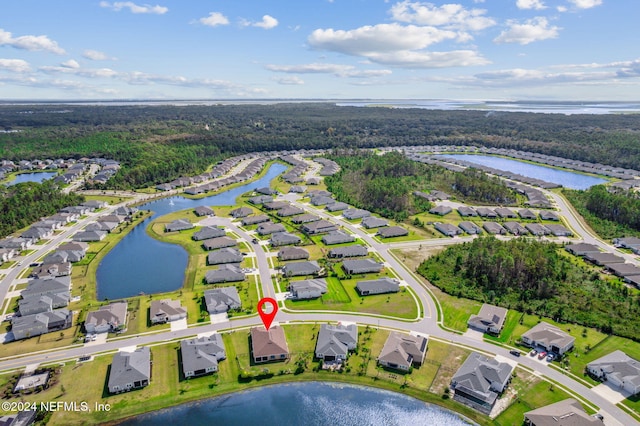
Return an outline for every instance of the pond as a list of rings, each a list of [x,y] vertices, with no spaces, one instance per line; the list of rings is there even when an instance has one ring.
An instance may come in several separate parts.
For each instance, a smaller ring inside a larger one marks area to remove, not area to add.
[[[188,253],[180,246],[155,240],[146,233],[146,226],[157,217],[173,212],[203,206],[213,206],[234,205],[237,197],[258,187],[269,186],[270,181],[287,169],[285,165],[273,164],[264,176],[258,180],[209,197],[198,199],[189,199],[179,196],[168,197],[141,205],[139,209],[151,210],[154,214],[139,225],[123,238],[103,259],[97,268],[97,290],[98,300],[111,300],[134,296],[141,293],[150,294],[177,290],[182,286],[188,261]]]
[[[26,182],[37,182],[39,183],[45,180],[50,179],[56,176],[58,174],[55,172],[35,172],[33,173],[25,173],[17,174],[14,179],[9,182],[8,181],[8,185],[13,185]]]

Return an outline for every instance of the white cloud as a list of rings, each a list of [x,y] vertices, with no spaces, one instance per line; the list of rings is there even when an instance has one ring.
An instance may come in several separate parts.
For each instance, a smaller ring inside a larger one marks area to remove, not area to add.
[[[83,52],[82,56],[87,59],[92,60],[115,60],[115,58],[110,57],[104,53],[103,52],[89,49],[88,49]]]
[[[547,8],[542,0],[517,0],[516,5],[519,9],[528,9],[541,10]]]
[[[542,17],[537,17],[526,21],[520,24],[517,20],[508,20],[507,24],[509,28],[501,33],[501,34],[493,40],[497,43],[517,43],[524,45],[534,42],[548,39],[557,38],[560,28],[556,26],[550,26],[546,18]]]
[[[588,9],[602,4],[602,0],[567,0],[576,7],[580,9]]]
[[[408,68],[432,68],[461,67],[487,65],[491,62],[476,52],[471,50],[455,50],[457,51],[438,52],[416,51],[402,51],[387,53],[382,53],[369,56],[369,60],[386,65]]]
[[[222,25],[229,25],[229,19],[220,12],[211,12],[207,17],[199,18],[199,22],[204,25],[214,27]]]
[[[61,65],[62,67],[74,69],[80,68],[80,66],[78,62],[72,59],[69,60],[61,63]]]
[[[250,24],[253,26],[265,29],[270,29],[275,28],[278,24],[278,20],[275,18],[269,15],[265,15],[262,17],[262,21]]]
[[[5,70],[20,73],[29,72],[30,68],[29,64],[25,60],[19,59],[0,59],[0,70]]]
[[[134,3],[129,1],[125,2],[116,2],[110,3],[106,1],[101,1],[100,6],[104,8],[109,8],[117,12],[123,9],[129,9],[131,13],[138,14],[156,14],[161,15],[167,13],[169,9],[166,7],[158,5],[153,6],[148,4],[140,5]]]
[[[567,12],[567,7],[563,6],[557,6],[556,8],[558,12],[564,13],[562,12]]]
[[[467,9],[463,6],[459,4],[445,4],[439,7],[429,3],[413,2],[406,0],[395,4],[391,7],[390,11],[392,18],[397,21],[421,25],[440,26],[451,29],[478,31],[495,25],[496,23],[494,19],[484,16],[487,11],[483,9]]]
[[[66,54],[65,50],[60,47],[56,42],[43,35],[38,36],[30,35],[20,36],[14,38],[10,32],[0,29],[0,46],[5,45],[20,49],[32,51],[46,51],[57,54]]]
[[[303,85],[305,84],[303,80],[297,76],[287,76],[285,77],[276,78],[274,79],[278,84],[287,85]]]
[[[389,70],[357,70],[354,66],[337,64],[321,63],[310,63],[312,64],[294,65],[266,65],[266,69],[277,72],[300,74],[332,74],[338,77],[358,78],[383,76],[393,73]]]
[[[57,74],[61,73],[66,74],[71,74],[88,78],[115,78],[123,75],[123,74],[111,69],[107,68],[94,69],[88,68],[82,68],[70,66],[67,63],[63,63],[63,66],[42,66],[37,69],[40,71],[47,74]]]

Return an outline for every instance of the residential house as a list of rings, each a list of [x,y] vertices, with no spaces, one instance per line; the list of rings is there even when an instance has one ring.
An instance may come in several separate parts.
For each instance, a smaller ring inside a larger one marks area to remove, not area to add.
[[[106,237],[107,233],[106,231],[80,231],[75,234],[72,238],[73,241],[78,242],[95,242],[103,240]]]
[[[251,343],[251,349],[252,357],[255,363],[284,360],[290,357],[289,351],[284,331],[280,326],[271,326],[268,331],[263,327],[254,327],[250,329]]]
[[[317,195],[311,195],[310,203],[315,206],[320,206],[335,203],[335,201],[331,196]]]
[[[478,235],[482,233],[482,229],[474,223],[469,221],[464,221],[459,223],[458,227],[468,234],[473,235]]]
[[[269,239],[270,245],[274,247],[299,244],[301,242],[301,238],[296,235],[286,232],[279,232],[271,234],[270,241]]]
[[[320,220],[320,217],[316,216],[317,215],[310,214],[306,213],[308,214],[303,214],[295,217],[290,220],[295,224],[301,224],[308,223]]]
[[[224,248],[218,249],[209,253],[207,257],[207,265],[215,265],[231,263],[241,263],[243,260],[243,255],[238,249],[231,247]]]
[[[531,220],[535,220],[537,219],[537,215],[535,213],[528,209],[520,209],[519,211],[518,209],[518,214],[522,219]]]
[[[294,185],[289,188],[289,192],[292,193],[303,193],[307,190],[306,186],[302,185]]]
[[[399,291],[399,283],[397,280],[385,277],[379,279],[362,281],[358,281],[356,285],[356,289],[361,296],[380,294],[391,293],[395,293]]]
[[[53,235],[53,231],[51,229],[41,228],[37,228],[33,226],[21,233],[20,238],[26,238],[30,239],[34,241],[38,241],[38,240],[51,237]]]
[[[270,223],[264,223],[258,226],[257,230],[256,230],[258,234],[262,236],[266,235],[270,235],[276,233],[282,232],[286,232],[286,228],[282,224],[278,223],[272,223],[268,222]]]
[[[277,211],[277,216],[282,217],[288,217],[298,215],[304,213],[304,210],[300,208],[293,206],[287,206]]]
[[[109,206],[108,202],[99,200],[89,200],[82,203],[80,204],[83,206],[93,209],[99,209]]]
[[[600,380],[605,381],[612,386],[624,391],[631,395],[640,394],[640,362],[630,357],[621,350],[616,350],[587,364],[587,371],[594,377]]]
[[[315,221],[308,223],[302,225],[301,231],[308,235],[315,235],[327,233],[338,230],[338,226],[326,220],[322,219],[322,220]]]
[[[468,327],[479,330],[485,333],[489,333],[499,335],[504,325],[508,309],[484,303],[481,308],[480,311],[477,315],[472,315],[468,321]]]
[[[263,215],[259,215],[244,217],[241,221],[242,226],[246,226],[258,224],[266,222],[269,222],[270,220],[269,216],[262,214]]]
[[[163,299],[161,300],[152,300],[150,308],[150,321],[152,324],[165,323],[179,320],[187,317],[187,310],[181,306],[180,300]]]
[[[349,205],[343,202],[337,202],[326,205],[325,209],[330,212],[334,212],[346,210],[349,206]]]
[[[541,220],[546,220],[559,221],[560,219],[558,215],[555,212],[546,210],[543,210],[539,212],[539,216]]]
[[[112,302],[108,305],[102,306],[96,311],[89,311],[85,320],[84,325],[85,329],[88,334],[111,332],[122,332],[126,325],[128,305],[126,301]]]
[[[382,227],[388,226],[388,222],[387,220],[371,216],[363,219],[362,218],[361,224],[364,228],[369,229],[377,228]]]
[[[255,205],[267,203],[273,201],[273,197],[268,195],[258,195],[260,196],[256,196],[249,198],[248,202]]]
[[[342,215],[345,219],[352,220],[364,218],[368,217],[372,214],[369,211],[361,209],[347,209],[343,211]]]
[[[550,232],[546,226],[536,223],[526,223],[525,227],[532,235],[537,236],[542,236],[550,234]]]
[[[548,224],[544,226],[555,236],[562,237],[562,236],[567,237],[571,236],[573,235],[572,231],[571,231],[564,226],[559,224]]]
[[[230,215],[234,218],[243,218],[248,216],[252,214],[253,212],[252,208],[246,207],[241,207],[230,211]]]
[[[296,276],[300,276],[315,275],[319,273],[321,269],[316,261],[304,261],[302,262],[297,262],[287,263],[282,269],[282,274],[288,277]]]
[[[29,297],[61,293],[68,293],[71,285],[71,281],[69,276],[64,276],[62,277],[58,277],[54,279],[34,279],[29,281],[27,286],[21,293],[21,295],[24,299]]]
[[[631,249],[637,246],[640,246],[640,238],[636,237],[626,237],[622,238],[617,238],[613,239],[613,244],[617,247]]]
[[[47,279],[54,278],[71,275],[71,263],[67,262],[63,262],[61,263],[51,263],[43,264],[34,268],[30,273],[29,277],[33,277],[41,279]]]
[[[435,229],[437,230],[446,236],[453,237],[462,233],[462,230],[456,226],[448,223],[442,223],[438,222],[434,224]]]
[[[263,204],[263,207],[268,210],[279,210],[285,208],[290,207],[289,203],[282,201],[272,201]]]
[[[109,393],[119,393],[141,388],[149,385],[151,378],[151,353],[149,347],[141,347],[132,352],[120,351],[114,355],[109,373],[108,384]]]
[[[205,250],[211,250],[223,248],[236,246],[236,241],[232,238],[225,236],[221,236],[223,237],[219,237],[208,239],[203,241],[202,245]]]
[[[117,222],[92,222],[94,223],[89,223],[84,229],[85,232],[93,231],[97,231],[109,233],[116,228],[117,228],[118,224]]]
[[[329,233],[323,236],[321,240],[325,245],[332,245],[346,243],[354,242],[355,238],[354,236],[345,232],[341,230],[337,230]]]
[[[0,240],[0,249],[12,249],[17,251],[21,251],[26,249],[32,245],[33,241],[29,238],[7,238]]]
[[[405,236],[409,234],[408,230],[400,226],[391,226],[382,228],[377,231],[376,236],[383,238],[389,238],[396,237]]]
[[[383,269],[384,265],[370,258],[365,259],[346,260],[342,263],[342,267],[346,274],[351,275],[360,274],[375,273],[379,273]]]
[[[191,223],[188,219],[177,219],[165,225],[165,232],[174,232],[191,229],[194,228],[195,225]]]
[[[449,206],[445,205],[438,205],[429,210],[429,213],[438,215],[443,216],[450,213],[453,209]]]
[[[629,276],[633,276],[640,275],[640,268],[633,264],[627,263],[611,263],[606,265],[606,269],[612,272],[617,276],[625,278]]]
[[[206,271],[204,280],[208,284],[213,284],[229,282],[236,282],[245,280],[245,275],[241,268],[233,264],[221,264],[219,269]]]
[[[527,426],[602,426],[604,423],[600,418],[587,414],[579,402],[572,398],[570,398],[530,411],[524,413],[524,424]]]
[[[23,316],[14,316],[11,321],[11,331],[15,340],[20,340],[48,333],[65,329],[72,326],[73,312],[66,309],[58,309],[48,312],[43,312],[35,314]]]
[[[256,192],[263,195],[275,195],[279,192],[278,191],[269,187],[262,187],[260,188],[256,188],[255,191]]]
[[[226,236],[225,229],[212,226],[207,226],[199,230],[192,235],[192,239],[196,241],[200,241]]]
[[[600,266],[604,266],[613,264],[624,263],[625,259],[612,253],[606,252],[589,252],[584,255],[584,259],[595,264]]]
[[[223,287],[204,291],[204,297],[205,303],[209,314],[218,314],[241,308],[241,300],[239,295],[235,286],[230,286],[228,287]]]
[[[476,209],[476,211],[480,217],[493,218],[497,218],[497,214],[493,209],[484,207],[480,207]]]
[[[576,256],[584,256],[591,253],[598,253],[600,252],[598,247],[594,245],[586,243],[579,243],[575,244],[571,244],[564,246],[565,250]]]
[[[502,224],[503,227],[510,233],[517,236],[521,235],[525,235],[529,233],[529,231],[519,223],[511,221],[507,221]]]
[[[514,367],[508,363],[490,359],[476,352],[472,352],[453,376],[450,386],[454,393],[453,399],[471,407],[485,414],[489,414],[495,403],[498,397],[506,388],[511,378],[511,374]]]
[[[207,206],[199,206],[194,209],[194,213],[198,216],[202,217],[203,216],[215,216],[214,210],[211,208]]]
[[[60,245],[56,250],[56,253],[65,253],[67,256],[67,260],[72,263],[78,262],[84,258],[89,247],[87,243],[81,242],[71,242]]]
[[[329,250],[328,255],[329,258],[341,258],[358,257],[367,256],[369,250],[364,246],[356,244],[354,245],[339,247]]]
[[[284,247],[278,251],[277,256],[278,260],[283,261],[297,260],[308,259],[310,255],[308,251],[303,248],[295,247]]]
[[[291,298],[296,300],[311,299],[321,297],[327,290],[327,284],[326,279],[322,278],[323,279],[315,279],[296,281],[289,282],[289,290],[291,294]]]
[[[41,263],[44,265],[51,264],[56,264],[68,262],[69,255],[66,252],[62,251],[64,252],[55,251],[50,253],[43,258]]]
[[[341,324],[334,325],[326,324],[322,324],[319,331],[317,341],[315,352],[315,357],[323,361],[324,365],[330,365],[336,363],[340,364],[347,359],[349,351],[355,350],[358,342],[358,330],[356,324],[343,325]]]
[[[557,327],[545,322],[540,322],[521,336],[521,339],[523,343],[531,347],[543,347],[547,352],[551,352],[558,355],[563,355],[574,347],[575,338],[571,336]]]
[[[219,361],[226,359],[226,353],[224,343],[221,335],[216,333],[209,336],[182,340],[180,344],[181,348],[181,361],[183,374],[185,378],[196,377],[217,372]]]
[[[422,364],[426,355],[428,340],[425,336],[415,336],[392,331],[389,335],[377,360],[379,365],[386,367],[403,371],[407,371],[413,366],[418,366]]]
[[[470,207],[466,206],[462,206],[457,209],[457,210],[460,216],[465,217],[474,217],[478,216],[478,214],[476,210]]]
[[[507,208],[500,207],[495,209],[495,212],[499,217],[504,218],[516,218],[517,214],[511,210]]]

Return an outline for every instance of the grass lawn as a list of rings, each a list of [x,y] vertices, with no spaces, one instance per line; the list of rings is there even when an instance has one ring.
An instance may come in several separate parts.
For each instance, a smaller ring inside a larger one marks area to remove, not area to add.
[[[425,364],[432,364],[437,366],[437,371],[430,387],[429,391],[438,395],[442,395],[449,386],[452,377],[472,351],[431,339],[428,344],[428,349]]]
[[[571,372],[593,384],[599,383],[591,379],[588,375],[584,374],[585,370],[587,364],[595,360],[616,350],[620,350],[624,352],[632,358],[640,360],[640,343],[624,338],[616,336],[606,336],[605,338],[596,343],[591,345],[588,352],[584,346],[581,350],[574,350],[569,359],[569,367]],[[640,409],[640,406],[637,406],[636,410]],[[587,333],[593,332],[589,329]]]
[[[85,195],[86,202],[87,201],[95,200],[99,201],[103,201],[109,203],[109,205],[114,205],[130,199],[131,197],[112,196],[108,195]]]

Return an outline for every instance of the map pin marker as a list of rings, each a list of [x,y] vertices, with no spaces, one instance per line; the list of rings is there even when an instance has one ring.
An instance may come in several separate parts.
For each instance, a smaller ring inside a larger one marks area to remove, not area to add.
[[[257,309],[258,313],[264,325],[266,330],[270,330],[269,329],[275,317],[278,310],[278,305],[275,299],[271,298],[263,298],[258,302]],[[265,312],[263,309],[265,304],[270,305],[269,312]]]

